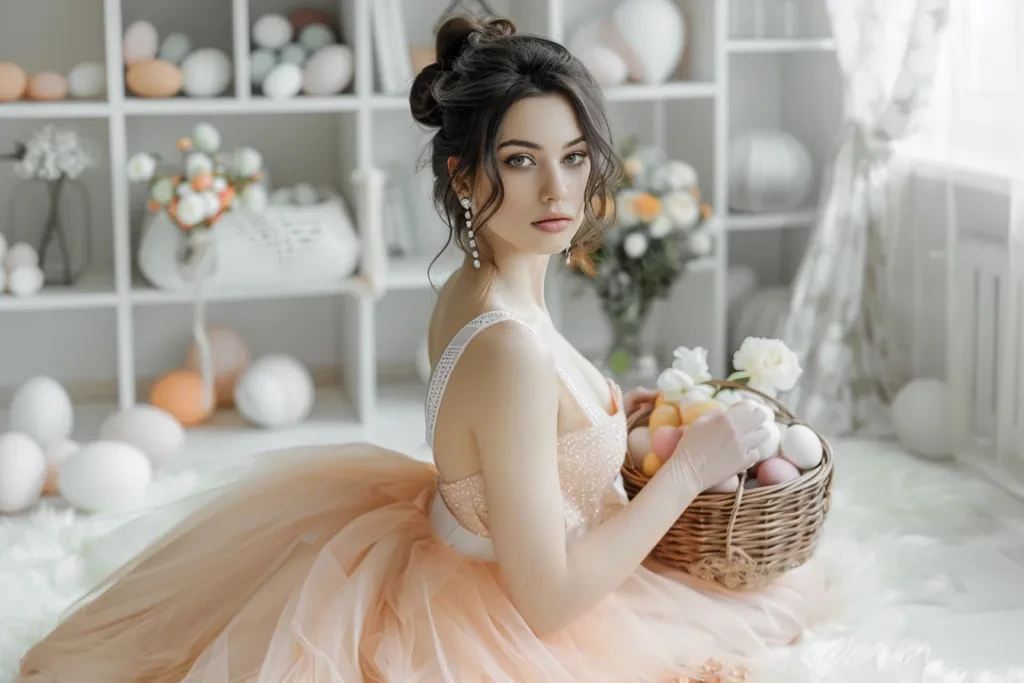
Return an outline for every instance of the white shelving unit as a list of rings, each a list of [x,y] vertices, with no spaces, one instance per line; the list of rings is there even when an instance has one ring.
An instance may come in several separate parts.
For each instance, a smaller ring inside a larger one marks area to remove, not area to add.
[[[380,92],[375,75],[371,0],[182,0],[81,0],[75,4],[75,28],[51,29],[65,34],[35,35],[62,0],[41,0],[0,10],[0,58],[66,71],[79,60],[105,63],[108,93],[103,101],[20,102],[0,104],[0,150],[47,122],[82,126],[102,142],[104,161],[89,179],[94,217],[93,268],[74,287],[52,287],[25,299],[0,294],[0,338],[6,351],[30,348],[31,358],[0,360],[0,396],[33,374],[51,374],[72,388],[73,396],[107,401],[111,408],[145,400],[146,383],[180,363],[190,338],[191,297],[157,290],[139,278],[132,264],[144,199],[125,177],[126,160],[133,152],[169,144],[199,121],[210,120],[224,132],[226,147],[249,143],[261,150],[274,181],[332,183],[342,192],[357,222],[368,208],[350,182],[351,174],[396,162],[413,171],[426,141],[411,119],[405,95]],[[730,133],[742,119],[737,92],[751,89],[736,61],[767,53],[762,65],[788,59],[817,60],[828,54],[827,40],[731,40],[728,2],[678,0],[687,21],[688,51],[674,79],[659,85],[630,84],[608,90],[609,113],[618,136],[632,134],[692,163],[700,174],[702,191],[728,223],[711,256],[696,265],[651,332],[671,344],[690,343],[709,347],[718,374],[726,364],[725,274],[735,252],[728,245],[734,230],[763,232],[809,221],[807,210],[785,216],[728,216],[728,152]],[[443,260],[428,274],[432,244],[421,255],[389,262],[382,297],[377,297],[361,274],[334,288],[210,292],[208,322],[234,324],[258,352],[292,352],[311,366],[326,395],[313,419],[357,429],[388,413],[390,397],[409,394],[381,387],[397,366],[411,368],[417,340],[428,316],[432,282],[439,283],[452,264]],[[355,61],[354,83],[343,95],[272,101],[251,93],[248,75],[252,21],[267,12],[286,12],[302,5],[336,12]],[[193,35],[197,46],[219,46],[233,59],[234,83],[223,97],[211,98],[139,99],[125,92],[122,47],[124,28],[137,19],[151,20],[162,36],[173,30]],[[527,30],[565,41],[586,21],[615,7],[615,0],[491,0],[493,8]],[[593,300],[569,294],[564,275],[551,280],[551,307],[567,334],[582,347],[602,343],[603,325]],[[431,44],[430,32],[446,0],[404,0],[407,35],[413,44]],[[440,247],[447,235],[424,198],[415,219]],[[787,123],[808,125],[822,148],[828,135],[811,115],[790,114]],[[775,83],[800,77],[808,67],[797,65],[798,76],[775,76]],[[0,176],[0,203],[8,189]],[[423,390],[414,380],[405,388]]]

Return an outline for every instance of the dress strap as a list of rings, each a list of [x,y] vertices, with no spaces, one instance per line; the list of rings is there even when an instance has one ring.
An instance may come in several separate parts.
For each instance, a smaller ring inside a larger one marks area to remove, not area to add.
[[[511,312],[498,310],[484,313],[478,316],[465,325],[452,339],[441,356],[430,378],[425,404],[426,436],[428,444],[432,447],[437,416],[445,389],[456,364],[471,340],[480,332],[494,324],[510,320],[519,322],[532,331],[530,327],[520,321]]]

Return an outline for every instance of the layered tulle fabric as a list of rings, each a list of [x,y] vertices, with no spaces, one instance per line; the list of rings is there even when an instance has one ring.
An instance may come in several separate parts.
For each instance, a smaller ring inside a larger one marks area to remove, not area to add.
[[[497,565],[466,556],[441,540],[430,525],[430,509],[437,486],[434,467],[370,445],[317,449],[284,459],[239,482],[196,512],[101,586],[23,659],[21,683],[119,683],[123,681],[206,683],[318,683],[478,681],[542,682],[661,681],[682,674],[699,674],[703,665],[742,677],[744,665],[751,670],[746,680],[781,680],[773,675],[773,647],[793,639],[813,615],[817,589],[803,572],[761,594],[733,596],[664,571],[641,568],[614,593],[558,635],[540,638],[531,631],[506,595]]]

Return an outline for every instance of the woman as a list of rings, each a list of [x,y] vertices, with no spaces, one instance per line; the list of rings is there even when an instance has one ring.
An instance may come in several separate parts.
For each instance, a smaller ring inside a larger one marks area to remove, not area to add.
[[[422,71],[412,87],[411,104],[416,120],[435,129],[432,156],[436,198],[467,261],[441,290],[428,333],[434,370],[425,411],[437,468],[366,444],[287,452],[190,517],[122,570],[23,658],[21,682],[146,682],[565,681],[653,681],[701,675],[709,659],[719,660],[736,679],[770,672],[772,647],[794,640],[811,617],[817,594],[814,577],[802,570],[759,595],[733,596],[673,572],[643,565],[648,553],[698,493],[753,464],[755,447],[765,438],[764,413],[744,403],[688,430],[672,457],[637,498],[627,504],[615,482],[626,446],[625,415],[651,392],[619,393],[553,327],[543,301],[544,276],[550,256],[592,245],[616,168],[598,87],[580,63],[554,42],[516,34],[510,22],[451,19],[438,31],[437,62]]]

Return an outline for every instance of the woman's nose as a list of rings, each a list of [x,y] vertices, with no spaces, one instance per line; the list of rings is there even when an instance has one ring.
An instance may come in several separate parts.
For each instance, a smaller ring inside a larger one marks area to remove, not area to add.
[[[542,201],[545,203],[555,203],[564,199],[567,193],[567,187],[565,175],[560,168],[554,168],[547,171],[545,175],[545,181],[542,190]]]

